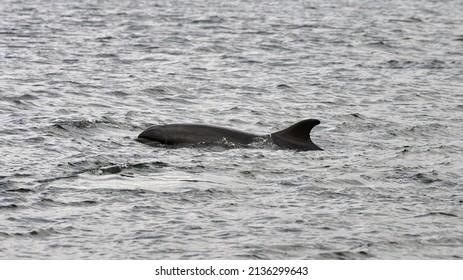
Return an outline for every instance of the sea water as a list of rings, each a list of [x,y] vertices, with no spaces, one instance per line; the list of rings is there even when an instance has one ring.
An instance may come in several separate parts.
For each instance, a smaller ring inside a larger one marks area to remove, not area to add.
[[[0,259],[463,259],[463,1],[439,1],[366,1],[276,1],[215,0],[173,1],[49,1],[1,0],[0,11]],[[312,140],[325,150],[302,152],[266,147],[151,147],[133,140],[150,124],[195,123],[223,126],[257,134],[273,133],[305,118],[318,118],[322,123],[312,131]]]

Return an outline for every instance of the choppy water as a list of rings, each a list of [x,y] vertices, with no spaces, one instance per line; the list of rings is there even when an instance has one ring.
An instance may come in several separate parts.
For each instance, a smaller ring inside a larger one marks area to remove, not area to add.
[[[243,1],[44,1],[0,1],[0,245],[1,259],[254,259],[430,259],[463,259],[463,1],[446,1]],[[256,133],[275,132],[305,118],[319,118],[323,123],[314,129],[312,138],[325,152],[298,152],[285,150],[248,148],[228,149],[219,147],[166,149],[149,147],[133,140],[147,125],[184,122],[214,124]]]

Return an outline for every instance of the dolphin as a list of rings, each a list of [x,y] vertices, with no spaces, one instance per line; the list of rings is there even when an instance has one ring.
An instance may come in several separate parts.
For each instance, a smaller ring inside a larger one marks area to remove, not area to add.
[[[296,123],[289,127],[280,131],[266,135],[258,135],[227,128],[198,124],[172,124],[151,126],[138,135],[137,141],[148,144],[153,143],[159,143],[167,145],[196,144],[207,144],[228,143],[247,145],[260,140],[258,139],[269,139],[276,145],[282,148],[302,151],[317,150],[323,150],[311,141],[310,136],[310,130],[321,122],[316,119],[307,119]]]

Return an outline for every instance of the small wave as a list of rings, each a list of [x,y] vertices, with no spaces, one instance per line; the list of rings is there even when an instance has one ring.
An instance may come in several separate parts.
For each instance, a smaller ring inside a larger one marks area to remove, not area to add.
[[[35,237],[46,237],[51,235],[56,232],[55,231],[53,228],[50,228],[46,229],[39,229],[33,230],[30,232],[29,233],[30,236]]]
[[[58,207],[65,206],[66,204],[66,203],[58,201],[48,198],[43,198],[36,202],[36,204],[41,207]]]
[[[437,173],[435,172],[433,172],[429,174],[419,173],[415,174],[412,178],[412,179],[420,182],[424,184],[430,184],[435,182],[439,182],[442,181],[438,178],[437,177]]]
[[[11,203],[13,204],[4,205],[0,205],[0,209],[3,210],[16,209],[19,207],[17,206],[19,205],[15,204]]]
[[[383,41],[376,41],[374,42],[373,42],[366,44],[372,47],[385,48],[390,49],[388,48],[393,48],[393,46],[388,43],[387,43]]]
[[[268,136],[258,137],[252,142],[247,146],[251,148],[264,149],[268,149],[275,150],[280,148],[272,141],[270,135],[266,135]]]
[[[118,123],[113,120],[110,119],[105,117],[100,118],[102,119],[97,119],[75,120],[68,120],[56,121],[52,126],[61,129],[66,129],[66,127],[70,127],[74,128],[83,129],[93,128],[100,124],[113,124],[117,125]]]
[[[153,169],[163,168],[169,166],[167,163],[160,161],[153,161],[155,162],[142,163],[138,163],[118,164],[109,164],[96,169],[96,174],[101,175],[116,174],[120,173],[124,171],[135,169],[137,170],[142,169]]]
[[[9,188],[7,187],[11,187],[15,184],[13,182],[9,180],[9,177],[5,176],[0,176],[0,187],[5,188],[3,187]]]
[[[35,192],[35,190],[26,188],[18,188],[16,189],[9,189],[5,191],[10,192],[25,193],[30,193]]]
[[[80,207],[93,206],[99,203],[95,200],[82,200],[84,201],[79,201],[67,203],[67,205],[72,206]]]
[[[117,97],[121,97],[123,98],[129,96],[129,94],[124,91],[118,90],[114,91],[110,91],[105,93],[108,95],[109,95]]]
[[[455,214],[444,212],[430,212],[425,214],[415,216],[415,218],[427,217],[438,216],[455,217],[459,217]]]
[[[374,257],[372,255],[365,251],[359,251],[355,252],[349,251],[336,251],[338,252],[323,253],[319,254],[317,258],[315,259],[321,259],[342,260],[348,260],[365,259],[369,259]]]
[[[57,231],[52,228],[38,228],[40,229],[35,229],[28,232],[20,232],[12,233],[4,232],[0,232],[0,237],[11,238],[11,237],[34,238],[44,238],[52,235],[58,233]]]
[[[441,60],[433,59],[431,60],[423,61],[401,60],[389,60],[385,62],[382,63],[381,66],[392,69],[411,69],[415,68],[420,69],[442,69],[446,67],[446,63]]]
[[[194,24],[212,24],[217,25],[215,24],[224,23],[226,20],[224,18],[217,16],[209,16],[211,17],[200,19],[192,20],[191,23]]]
[[[407,17],[409,18],[397,19],[390,19],[389,22],[395,22],[412,23],[423,23],[423,20],[419,18],[415,17]]]
[[[157,95],[155,96],[162,95],[173,94],[186,93],[184,89],[177,87],[173,86],[169,86],[160,85],[148,88],[147,88],[141,91],[151,95]]]
[[[292,87],[286,84],[280,84],[275,87],[278,89],[291,89]]]

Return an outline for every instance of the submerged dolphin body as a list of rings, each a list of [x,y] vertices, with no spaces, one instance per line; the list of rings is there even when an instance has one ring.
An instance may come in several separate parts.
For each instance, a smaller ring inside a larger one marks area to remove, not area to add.
[[[310,130],[321,122],[315,119],[306,119],[295,124],[285,129],[266,136],[253,134],[236,130],[221,127],[193,124],[180,124],[158,125],[152,126],[143,131],[136,140],[143,143],[153,142],[168,145],[193,144],[211,144],[222,142],[245,145],[255,142],[261,139],[269,138],[276,145],[282,148],[304,151],[315,150],[323,150],[310,140]]]

